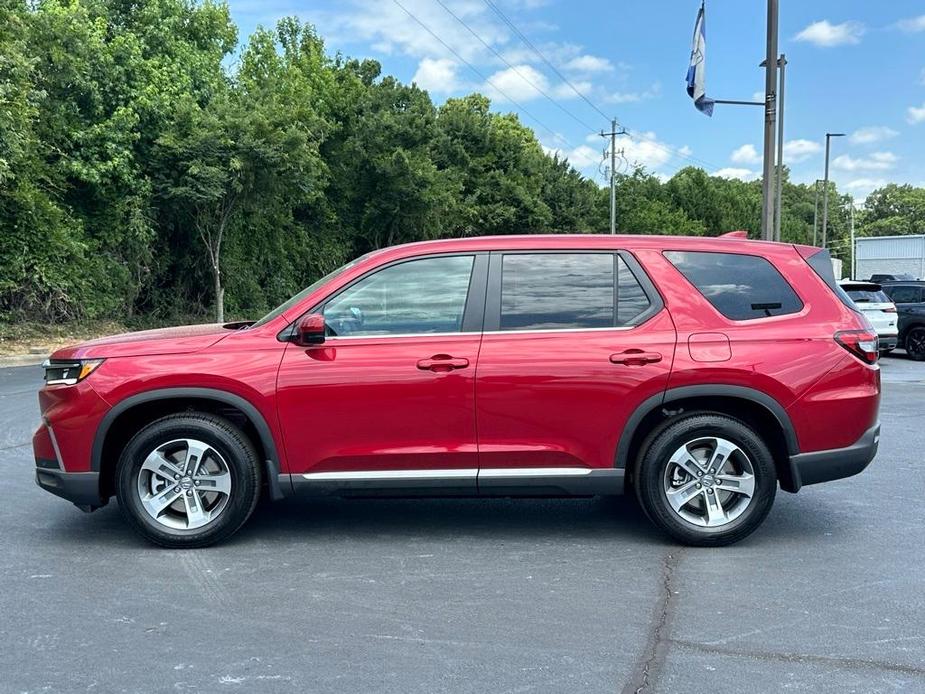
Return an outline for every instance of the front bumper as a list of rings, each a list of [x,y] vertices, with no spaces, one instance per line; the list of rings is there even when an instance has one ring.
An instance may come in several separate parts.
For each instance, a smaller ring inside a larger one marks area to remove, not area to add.
[[[849,477],[857,474],[864,470],[877,454],[880,434],[880,426],[879,422],[864,433],[854,444],[845,448],[827,450],[798,454],[790,456],[790,469],[793,489],[788,491],[797,491],[803,486]]]
[[[38,486],[45,490],[70,501],[81,509],[88,512],[104,506],[108,501],[100,498],[99,473],[95,472],[74,472],[70,473],[60,470],[36,466],[36,482]],[[36,461],[40,464],[46,461]]]

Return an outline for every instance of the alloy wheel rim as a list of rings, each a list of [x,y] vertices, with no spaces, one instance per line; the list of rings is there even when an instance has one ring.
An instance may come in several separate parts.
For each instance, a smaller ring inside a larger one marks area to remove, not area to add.
[[[670,508],[683,520],[700,527],[715,528],[727,525],[741,516],[751,504],[755,490],[754,468],[747,454],[735,443],[721,437],[701,437],[687,442],[678,448],[670,458],[663,475],[663,489]]]
[[[230,469],[222,456],[214,447],[200,440],[184,438],[170,441],[159,446],[149,453],[143,462],[137,478],[137,494],[143,508],[150,518],[160,525],[175,530],[192,530],[204,527],[216,519],[226,508],[231,496],[232,484]]]
[[[920,354],[925,352],[925,331],[917,330],[912,332],[907,340],[909,349],[906,350],[914,354]]]

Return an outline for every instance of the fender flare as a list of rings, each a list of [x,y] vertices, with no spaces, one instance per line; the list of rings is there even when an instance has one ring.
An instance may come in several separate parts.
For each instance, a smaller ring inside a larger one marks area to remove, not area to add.
[[[282,499],[285,495],[279,483],[280,474],[278,453],[272,433],[264,417],[255,406],[243,397],[220,389],[193,387],[177,387],[152,390],[136,394],[124,399],[111,408],[102,419],[96,433],[91,451],[91,471],[101,472],[103,448],[111,426],[119,416],[134,407],[149,402],[168,399],[196,399],[217,401],[239,409],[253,425],[257,432],[266,457],[264,464],[271,499],[275,500]]]
[[[748,387],[722,384],[702,384],[668,389],[647,399],[634,411],[625,424],[619,440],[615,457],[614,466],[620,468],[626,467],[630,444],[640,424],[645,417],[658,408],[677,401],[695,397],[724,397],[748,400],[765,408],[777,421],[783,431],[789,457],[800,453],[796,433],[791,420],[784,407],[776,400],[765,393]]]

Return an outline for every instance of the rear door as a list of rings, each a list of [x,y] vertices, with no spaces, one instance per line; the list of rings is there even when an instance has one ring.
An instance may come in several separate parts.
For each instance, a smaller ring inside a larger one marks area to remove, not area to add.
[[[665,389],[674,354],[675,328],[657,292],[631,254],[604,250],[540,252],[516,251],[491,253],[485,325],[476,381],[477,421],[479,444],[479,490],[484,490],[496,480],[499,485],[510,484],[512,478],[582,474],[582,469],[613,469],[618,441],[627,420],[642,402]]]

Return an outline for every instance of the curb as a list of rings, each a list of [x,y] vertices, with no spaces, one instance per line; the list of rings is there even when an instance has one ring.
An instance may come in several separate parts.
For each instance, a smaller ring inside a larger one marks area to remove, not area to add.
[[[0,368],[28,366],[39,366],[49,355],[24,354],[26,355],[0,356]]]

